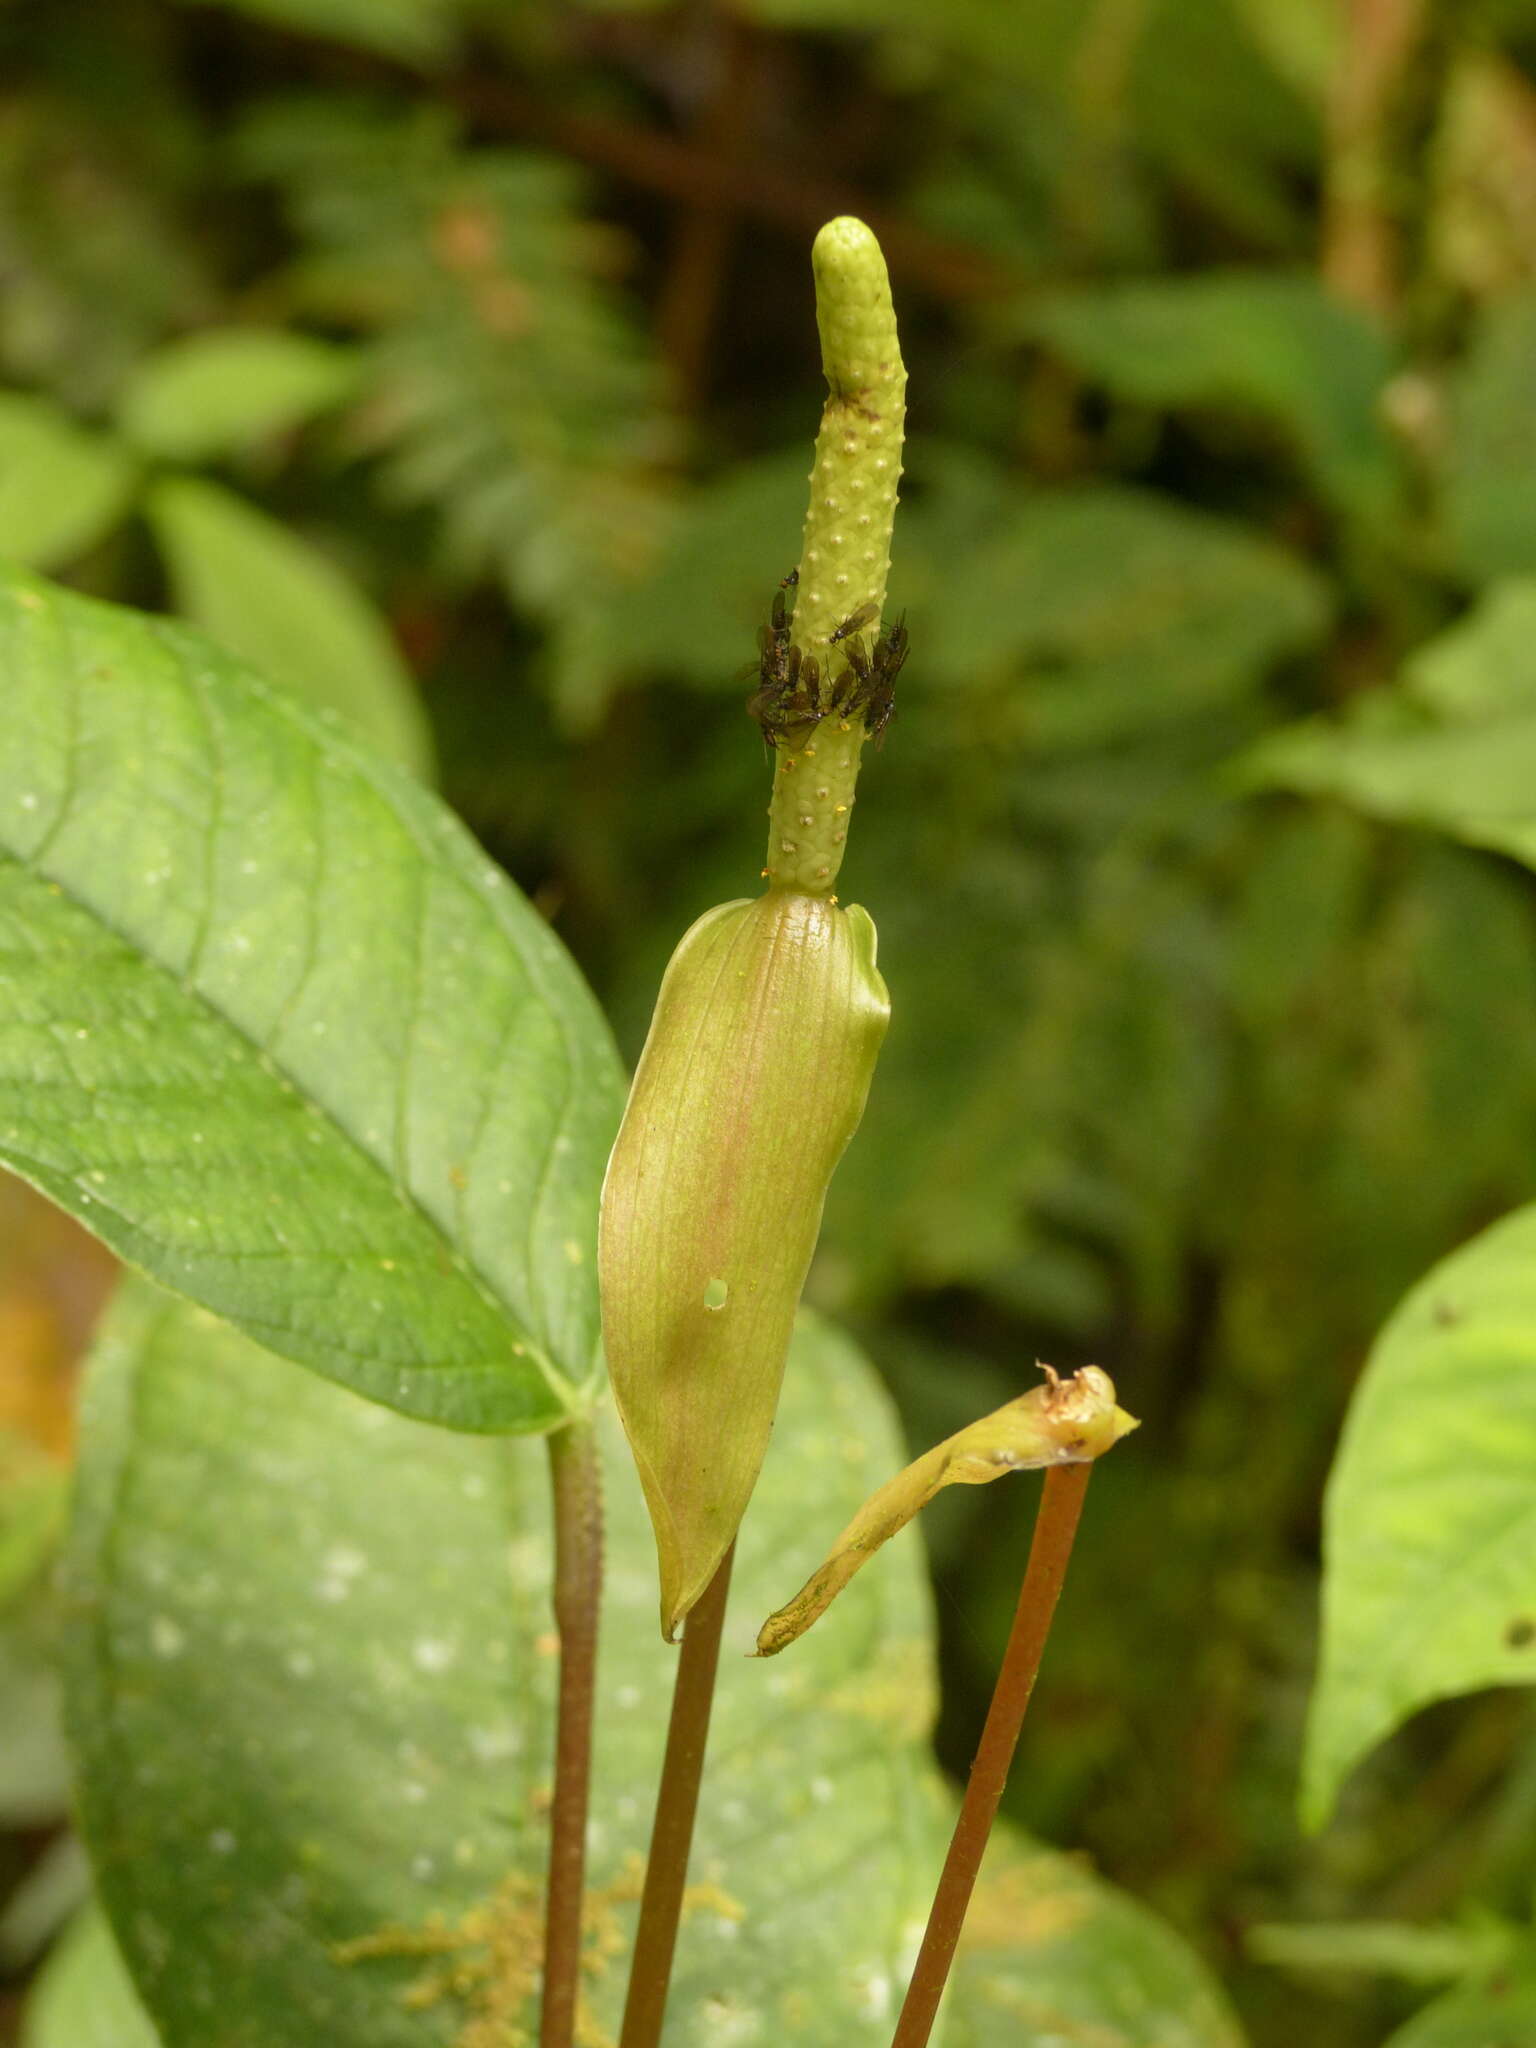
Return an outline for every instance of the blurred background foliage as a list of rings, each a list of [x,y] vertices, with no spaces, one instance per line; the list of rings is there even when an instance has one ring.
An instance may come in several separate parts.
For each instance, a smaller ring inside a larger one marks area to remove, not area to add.
[[[1516,865],[1382,820],[1434,817],[1443,751],[1415,796],[1370,803],[1308,717],[1342,710],[1368,775],[1412,777],[1415,722],[1465,727],[1467,785],[1530,789],[1536,657],[1536,0],[609,0],[2,0],[0,30],[0,549],[105,596],[183,612],[272,674],[355,712],[372,706],[556,924],[636,1051],[664,958],[701,908],[755,887],[767,776],[740,680],[774,585],[794,559],[820,384],[806,252],[823,218],[856,210],[885,241],[911,370],[910,454],[892,588],[913,633],[900,718],[867,775],[845,886],[876,915],[896,1015],[865,1126],[835,1184],[812,1297],[851,1324],[887,1376],[918,1446],[1028,1385],[1034,1361],[1106,1363],[1145,1429],[1099,1476],[1012,1809],[1169,1915],[1224,1973],[1256,2043],[1370,2048],[1528,1905],[1536,1871],[1536,1734],[1522,1693],[1492,1694],[1424,1714],[1359,1775],[1325,1835],[1302,1837],[1293,1802],[1315,1633],[1319,1496],[1352,1379],[1384,1313],[1431,1261],[1536,1190],[1536,896]],[[108,1278],[105,1258],[9,1184],[0,1201],[0,1958],[17,1987],[85,1880],[68,1838],[48,1660],[46,1566],[67,1482],[70,1370]],[[946,1650],[945,1760],[964,1766],[1007,1619],[1032,1502],[1025,1485],[945,1498],[930,1518]]]

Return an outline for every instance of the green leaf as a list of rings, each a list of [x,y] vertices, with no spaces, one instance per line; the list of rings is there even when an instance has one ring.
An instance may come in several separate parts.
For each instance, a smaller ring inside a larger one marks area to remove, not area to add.
[[[1243,2036],[1229,2007],[1195,1956],[1149,1910],[1098,1882],[1077,1860],[1039,1848],[1005,1826],[995,1833],[967,1921],[955,1971],[943,2048],[1049,2048],[1079,2041],[1097,2048],[1237,2048]]]
[[[529,1930],[543,1874],[552,1705],[547,1485],[541,1448],[431,1430],[368,1406],[140,1286],[120,1296],[91,1375],[71,1586],[71,1715],[86,1829],[103,1894],[169,2048],[232,2048],[311,2039],[381,2048],[447,2041],[492,1994],[407,2011],[401,1993],[432,1966],[420,1953],[338,1962],[336,1944],[487,1910]],[[695,1864],[713,1896],[685,1921],[674,1997],[680,2026],[800,2004],[796,2039],[829,2047],[885,2039],[894,1977],[938,1859],[934,1802],[918,1779],[933,1694],[917,1556],[910,1551],[859,1591],[840,1628],[776,1670],[727,1654]],[[603,1629],[591,1881],[626,1936],[634,1923],[630,1871],[645,1847],[674,1662],[657,1638],[649,1527],[631,1461],[607,1416],[609,1582]],[[742,1543],[729,1635],[743,1652],[770,1588],[814,1558],[821,1516],[834,1525],[897,1450],[885,1403],[844,1339],[815,1326],[802,1330],[764,1486]],[[594,1989],[608,2025],[622,1993],[622,1971],[606,1967]]]
[[[1054,295],[1025,311],[1026,328],[1120,397],[1165,410],[1202,409],[1255,416],[1284,435],[1320,488],[1335,502],[1363,517],[1380,516],[1391,502],[1395,466],[1380,416],[1380,396],[1393,368],[1387,337],[1363,315],[1327,292],[1313,274],[1235,271],[1081,289]]]
[[[160,482],[149,494],[147,510],[170,567],[178,609],[231,652],[313,704],[329,707],[352,719],[380,748],[430,778],[431,740],[414,685],[384,622],[361,592],[328,559],[295,534],[221,486],[189,478]]]
[[[0,1424],[0,1614],[29,1587],[53,1554],[62,1531],[68,1480],[64,1467],[30,1441]]]
[[[621,1103],[621,1077],[606,1029],[563,948],[439,802],[408,777],[181,626],[89,601],[18,574],[0,582],[0,658],[8,715],[0,774],[0,1156],[130,1261],[288,1354],[409,1412],[468,1428],[546,1429],[576,1402],[596,1354],[595,1227],[597,1189]]]
[[[1399,685],[1365,694],[1342,719],[1312,718],[1272,735],[1249,753],[1239,768],[1246,783],[1340,797],[1374,816],[1426,826],[1536,864],[1536,579],[1514,579],[1493,587],[1466,618],[1420,650],[1406,667]]]
[[[424,2048],[495,2009],[482,1949],[489,1925],[529,1946],[544,1863],[554,1664],[550,1651],[547,1479],[538,1448],[421,1428],[261,1353],[228,1329],[135,1283],[120,1295],[89,1377],[69,1598],[72,1722],[87,1830],[105,1900],[168,2048],[250,2048],[322,2038],[333,2048]],[[926,1741],[933,1701],[928,1605],[916,1546],[898,1543],[848,1591],[831,1623],[771,1666],[745,1657],[758,1616],[901,1453],[887,1403],[848,1340],[808,1317],[796,1337],[774,1442],[742,1536],[694,1868],[708,1888],[683,1921],[672,2021],[679,2040],[793,2040],[807,2048],[883,2044],[943,1847]],[[599,2023],[614,2027],[674,1667],[655,1635],[655,1579],[641,1490],[615,1424],[605,1413],[609,1532],[590,1868],[597,1927],[618,1937],[591,1980]],[[1181,2025],[1158,2048],[1230,2048],[1235,2037],[1191,1958],[1137,1908],[1112,1899],[1070,1860],[1035,1853],[1041,1912],[981,1938],[977,1981],[1050,1962],[1078,1978],[1070,2006],[1105,2027],[1105,2048],[1152,2041],[1123,2015],[1154,2010],[1182,1983]],[[447,1960],[468,1965],[462,1996],[427,1985]],[[336,1946],[372,1936],[377,1954],[341,1963]],[[503,2018],[522,2009],[510,1983]]]
[[[353,395],[359,377],[357,352],[312,337],[279,329],[228,328],[206,330],[169,343],[142,359],[126,383],[118,404],[118,423],[126,439],[153,457],[194,463],[235,453],[255,442],[291,430]]]
[[[1017,720],[1034,745],[1059,747],[1097,746],[1189,716],[1233,695],[1254,690],[1273,661],[1319,639],[1327,627],[1329,602],[1320,580],[1301,562],[1235,524],[1191,511],[1146,492],[1101,486],[1031,495],[958,565],[932,597],[923,645],[926,674],[937,687],[964,690],[992,686],[1018,698]]]
[[[1526,288],[1483,308],[1467,355],[1450,385],[1444,508],[1448,539],[1455,564],[1476,581],[1536,571],[1536,392],[1532,388],[1531,365],[1536,356],[1536,289]]]
[[[52,1827],[64,1817],[69,1797],[68,1765],[60,1729],[60,1708],[54,1620],[50,1605],[40,1589],[0,1620],[0,1744],[0,1828]]]
[[[602,654],[616,672],[643,681],[660,674],[717,694],[735,690],[744,703],[747,689],[740,672],[755,656],[757,631],[767,616],[775,583],[794,566],[805,509],[807,453],[802,445],[732,465],[719,477],[694,489],[673,513],[655,561],[644,579],[613,593],[602,617]]]
[[[1429,1702],[1489,1685],[1536,1679],[1536,1206],[1503,1220],[1435,1268],[1407,1297],[1377,1340],[1350,1411],[1326,1497],[1322,1653],[1307,1731],[1303,1811],[1313,1826],[1324,1821],[1345,1776],[1372,1746]]]
[[[50,1957],[28,2001],[21,2037],[21,2048],[159,2048],[159,2041],[126,1972],[105,1916],[93,1906],[81,1914]]]
[[[127,452],[109,438],[82,430],[66,413],[45,399],[13,392],[0,392],[0,553],[42,570],[63,566],[86,552],[126,513],[136,483],[136,466]]]
[[[1248,1932],[1244,1946],[1253,1959],[1301,1973],[1359,1972],[1391,1977],[1410,1984],[1438,1985],[1489,1974],[1508,1965],[1519,1931],[1483,1909],[1472,1909],[1459,1924],[1362,1921],[1255,1925]]]
[[[1415,2016],[1407,2025],[1393,2033],[1384,2048],[1521,2048],[1536,2036],[1536,1960],[1527,1957],[1519,1970],[1500,1972],[1485,1984],[1450,1992]]]

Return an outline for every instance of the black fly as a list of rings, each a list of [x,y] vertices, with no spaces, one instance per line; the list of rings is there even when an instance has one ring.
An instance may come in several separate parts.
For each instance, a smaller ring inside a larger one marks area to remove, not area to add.
[[[836,644],[858,632],[877,616],[877,606],[872,602],[864,605],[850,615],[828,636],[830,644]]]
[[[878,746],[895,711],[895,685],[908,653],[908,636],[904,613],[894,627],[877,641],[870,663],[871,674],[869,691],[863,705],[866,729]]]

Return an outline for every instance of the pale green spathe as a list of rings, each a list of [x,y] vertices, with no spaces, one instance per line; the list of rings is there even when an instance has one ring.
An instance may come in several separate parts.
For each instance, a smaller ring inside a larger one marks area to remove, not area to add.
[[[604,1337],[614,1391],[644,1485],[660,1555],[663,1632],[669,1637],[705,1588],[736,1533],[766,1450],[797,1306],[815,1244],[829,1178],[860,1119],[890,1010],[875,962],[875,931],[867,912],[803,894],[772,889],[761,899],[719,905],[685,933],[665,976],[603,1191],[599,1255]]]

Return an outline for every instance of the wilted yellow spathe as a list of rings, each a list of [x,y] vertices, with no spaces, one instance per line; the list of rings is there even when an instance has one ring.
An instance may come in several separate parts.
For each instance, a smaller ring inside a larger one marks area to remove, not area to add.
[[[1102,1369],[1090,1365],[1064,1381],[1048,1366],[1046,1384],[1011,1402],[939,1443],[874,1493],[837,1540],[827,1559],[795,1598],[766,1621],[757,1639],[758,1655],[775,1655],[813,1624],[874,1551],[906,1525],[944,1487],[954,1484],[985,1484],[1013,1470],[1095,1460],[1139,1424],[1116,1404],[1114,1384]]]

